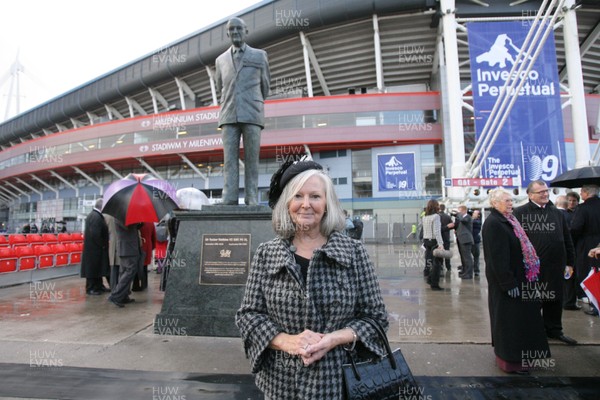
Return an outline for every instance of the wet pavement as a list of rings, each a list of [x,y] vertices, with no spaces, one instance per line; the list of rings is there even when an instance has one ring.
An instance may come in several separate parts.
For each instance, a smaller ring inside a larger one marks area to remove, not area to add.
[[[84,289],[84,280],[74,276],[0,288],[0,398],[119,399],[260,399],[254,386],[239,338],[224,338],[157,335],[152,330],[153,319],[160,311],[164,294],[158,290],[159,276],[151,272],[148,291],[133,293],[136,302],[120,310],[106,301],[106,296],[86,296]],[[471,281],[460,281],[456,268],[443,275],[440,284],[447,290],[432,292],[422,277],[423,257],[417,245],[379,245],[367,245],[377,272],[390,318],[389,338],[393,348],[401,348],[423,392],[415,398],[432,399],[454,398],[458,399],[533,398],[598,399],[600,395],[600,320],[580,311],[563,311],[564,333],[578,340],[579,346],[568,346],[555,340],[550,340],[552,358],[528,377],[505,374],[495,366],[490,340],[489,317],[487,309],[487,283],[483,274]],[[454,255],[453,267],[458,266],[458,256]]]

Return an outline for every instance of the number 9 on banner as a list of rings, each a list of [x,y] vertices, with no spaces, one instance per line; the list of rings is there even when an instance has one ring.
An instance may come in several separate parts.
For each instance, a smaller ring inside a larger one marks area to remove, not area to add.
[[[559,163],[558,157],[554,155],[547,155],[542,161],[542,169],[543,173],[541,176],[542,179],[546,181],[550,181],[554,179],[558,175]]]

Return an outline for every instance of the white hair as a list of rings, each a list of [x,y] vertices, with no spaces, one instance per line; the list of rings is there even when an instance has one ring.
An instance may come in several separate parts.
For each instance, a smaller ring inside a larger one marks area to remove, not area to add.
[[[280,197],[273,210],[272,219],[273,227],[277,235],[285,239],[289,239],[294,236],[297,228],[290,215],[288,209],[288,205],[293,198],[310,177],[314,176],[318,176],[324,184],[326,203],[326,212],[321,221],[320,228],[322,234],[327,238],[334,231],[343,231],[345,224],[345,219],[343,210],[336,194],[334,186],[330,178],[321,170],[309,169],[295,176],[284,188]]]
[[[512,199],[512,193],[507,190],[501,187],[494,189],[489,192],[489,200],[491,205],[495,208],[495,204],[496,204],[501,200],[504,195],[509,195]]]

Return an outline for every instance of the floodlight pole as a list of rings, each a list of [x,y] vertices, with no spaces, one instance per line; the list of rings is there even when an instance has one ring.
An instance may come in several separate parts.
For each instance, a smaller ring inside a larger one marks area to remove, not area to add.
[[[581,58],[579,44],[578,30],[575,9],[575,0],[566,0],[563,10],[564,12],[563,31],[567,70],[571,101],[571,109],[575,156],[575,168],[583,167],[590,165],[590,148],[588,134],[588,128],[582,71]]]
[[[456,29],[455,0],[441,0],[442,24],[442,31],[444,48],[446,79],[446,95],[450,99],[461,99],[462,95],[460,81],[459,62]],[[464,134],[462,112],[462,101],[447,101],[447,108],[445,112],[449,125],[451,141],[450,145],[452,157],[450,172],[450,178],[457,178],[463,177],[465,170],[465,157]],[[464,196],[464,192],[458,187],[451,187],[449,190],[449,198],[456,198]]]

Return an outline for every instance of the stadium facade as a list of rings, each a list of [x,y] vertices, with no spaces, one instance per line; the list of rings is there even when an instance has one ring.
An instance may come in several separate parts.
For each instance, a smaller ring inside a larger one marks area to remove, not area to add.
[[[271,95],[266,103],[266,127],[262,134],[259,184],[260,200],[264,205],[270,177],[282,161],[308,153],[328,170],[345,208],[368,219],[376,215],[417,214],[426,198],[443,197],[455,202],[485,201],[485,187],[452,185],[452,179],[464,177],[466,160],[475,146],[475,126],[470,92],[471,76],[465,22],[477,20],[532,20],[542,1],[410,0],[326,0],[300,1],[266,0],[237,14],[248,23],[249,45],[267,50],[271,69]],[[213,75],[215,58],[229,46],[224,19],[0,124],[0,200],[6,229],[13,233],[26,223],[67,221],[69,229],[78,230],[92,203],[111,182],[131,172],[149,173],[170,181],[178,188],[194,186],[218,203],[222,186],[222,141],[217,125],[219,106]],[[563,96],[564,141],[568,168],[585,165],[593,158],[598,132],[600,72],[600,6],[599,2],[565,0],[551,13],[556,14],[556,58]],[[381,169],[387,165],[398,174],[414,174],[401,184],[382,180]],[[580,61],[575,72],[571,60]],[[569,87],[578,84],[581,94]]]

